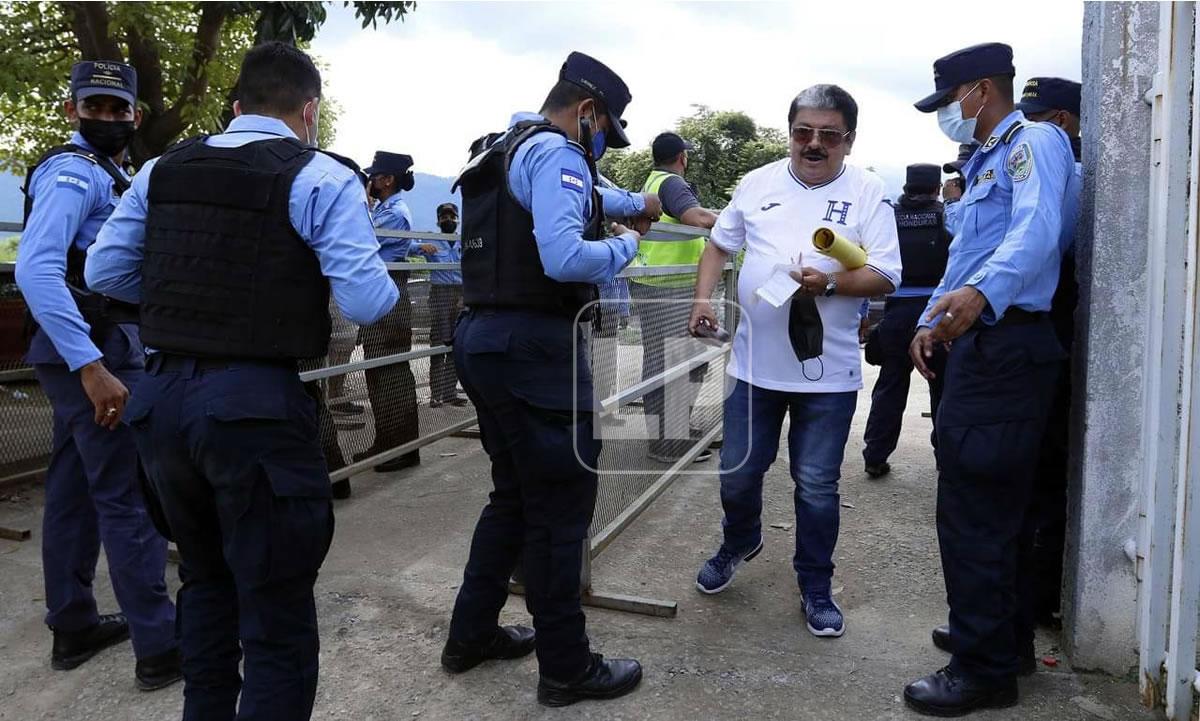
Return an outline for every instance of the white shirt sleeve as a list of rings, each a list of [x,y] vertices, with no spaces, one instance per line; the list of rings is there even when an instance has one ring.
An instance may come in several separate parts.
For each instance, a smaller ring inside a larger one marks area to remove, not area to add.
[[[711,231],[710,238],[711,242],[722,250],[730,254],[735,254],[742,250],[745,244],[746,236],[746,230],[741,202],[744,188],[749,176],[745,176],[737,185],[730,203],[720,213],[716,223]]]
[[[898,234],[893,207],[885,201],[882,184],[874,184],[866,190],[864,201],[868,204],[869,209],[862,231],[862,244],[867,254],[867,266],[889,281],[893,287],[893,291],[901,285],[902,264],[898,240]]]

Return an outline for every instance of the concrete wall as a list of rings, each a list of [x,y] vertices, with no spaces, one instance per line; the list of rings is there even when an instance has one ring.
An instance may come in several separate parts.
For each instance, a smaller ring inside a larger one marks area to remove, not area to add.
[[[1153,3],[1088,3],[1085,10],[1083,34],[1083,143],[1084,191],[1078,253],[1080,296],[1073,377],[1075,386],[1071,470],[1071,491],[1064,596],[1064,638],[1073,666],[1123,674],[1137,664],[1136,611],[1137,584],[1134,569],[1122,546],[1137,535],[1143,405],[1143,358],[1147,321],[1147,244],[1151,109],[1143,100],[1157,66],[1158,7]]]

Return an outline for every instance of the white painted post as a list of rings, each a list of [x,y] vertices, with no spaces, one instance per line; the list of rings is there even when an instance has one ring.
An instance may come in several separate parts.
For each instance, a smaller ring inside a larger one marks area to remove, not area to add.
[[[1174,49],[1191,45],[1191,24],[1184,28],[1181,15],[1193,12],[1181,3],[1165,3],[1159,6],[1159,64],[1150,98],[1153,105],[1152,132],[1149,243],[1148,257],[1150,318],[1145,354],[1145,422],[1143,429],[1142,513],[1139,533],[1138,614],[1140,684],[1143,702],[1153,707],[1161,703],[1161,671],[1165,659],[1176,480],[1179,472],[1180,376],[1184,353],[1182,329],[1186,321],[1183,303],[1185,269],[1177,260],[1185,255],[1185,225],[1187,217],[1187,177],[1189,97],[1192,71],[1189,54],[1186,71]]]
[[[1194,363],[1200,355],[1200,335],[1197,331],[1197,297],[1200,286],[1200,227],[1200,204],[1196,195],[1200,190],[1200,122],[1200,98],[1194,91],[1200,84],[1200,68],[1194,61],[1200,29],[1195,27],[1195,3],[1180,3],[1175,6],[1173,70],[1187,77],[1188,93],[1168,100],[1171,105],[1190,106],[1192,131],[1189,163],[1190,189],[1188,200],[1186,292],[1181,304],[1185,312],[1182,393],[1184,415],[1181,419],[1181,438],[1188,439],[1180,447],[1174,539],[1169,633],[1165,695],[1167,717],[1175,721],[1189,721],[1192,713],[1196,675],[1197,632],[1200,619],[1200,475],[1200,372]]]

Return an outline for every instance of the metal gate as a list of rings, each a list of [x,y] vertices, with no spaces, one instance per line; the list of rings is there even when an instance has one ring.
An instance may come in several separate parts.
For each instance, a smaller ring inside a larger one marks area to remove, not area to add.
[[[1139,675],[1143,702],[1150,706],[1164,706],[1169,721],[1190,720],[1197,689],[1197,633],[1200,614],[1200,432],[1200,337],[1198,323],[1200,276],[1200,98],[1196,93],[1200,70],[1195,61],[1197,33],[1194,3],[1164,3],[1159,6],[1159,62],[1153,88],[1146,99],[1153,106],[1149,240],[1150,325],[1145,353],[1145,424],[1142,430],[1143,465],[1139,536],[1137,544]]]

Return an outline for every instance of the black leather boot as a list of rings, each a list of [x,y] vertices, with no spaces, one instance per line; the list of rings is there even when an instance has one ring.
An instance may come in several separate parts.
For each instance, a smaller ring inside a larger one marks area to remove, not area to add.
[[[449,638],[441,654],[441,663],[444,669],[451,673],[461,673],[476,667],[485,660],[494,659],[514,659],[524,657],[535,649],[535,633],[533,629],[520,626],[498,627],[492,640],[484,646],[469,646]]]
[[[136,660],[135,675],[137,686],[141,691],[152,691],[166,687],[182,679],[181,660],[179,649],[175,648],[163,653]]]
[[[905,688],[904,695],[907,705],[920,714],[939,717],[959,717],[981,709],[1010,707],[1016,705],[1019,697],[1016,678],[994,681],[982,681],[957,674],[948,666],[937,672],[910,684]]]
[[[605,660],[601,654],[593,653],[591,666],[585,674],[574,682],[564,683],[540,675],[538,687],[538,702],[546,706],[557,707],[569,705],[585,699],[612,699],[625,695],[636,688],[642,677],[642,669],[638,661],[630,659],[615,659]]]
[[[88,629],[70,632],[53,630],[52,659],[52,667],[56,670],[72,670],[88,660],[101,650],[126,640],[129,636],[128,622],[123,614],[100,615],[98,623]]]

